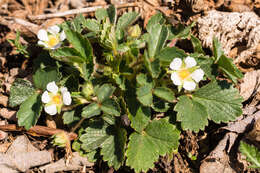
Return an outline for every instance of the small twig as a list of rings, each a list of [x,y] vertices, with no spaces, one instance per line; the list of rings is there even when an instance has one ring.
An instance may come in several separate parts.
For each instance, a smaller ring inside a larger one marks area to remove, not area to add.
[[[59,17],[63,17],[68,15],[72,15],[76,14],[85,13],[95,12],[97,9],[102,8],[107,8],[110,6],[94,6],[96,7],[91,7],[78,9],[68,10],[69,11],[55,13],[42,15],[33,16],[29,15],[30,20],[38,20],[52,18]],[[134,7],[140,5],[137,3],[125,3],[127,4],[117,5],[114,7],[119,8],[123,8],[130,7]]]
[[[83,122],[85,119],[86,121],[86,118],[82,118],[71,130],[71,133],[74,133],[80,126]]]

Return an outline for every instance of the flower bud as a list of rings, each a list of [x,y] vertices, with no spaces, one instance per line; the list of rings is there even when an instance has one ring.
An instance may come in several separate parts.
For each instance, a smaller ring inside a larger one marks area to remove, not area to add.
[[[94,90],[93,85],[89,82],[87,82],[83,85],[82,92],[86,98],[89,98],[92,94],[93,96]]]
[[[141,30],[139,26],[140,25],[133,25],[135,26],[131,26],[128,30],[128,33],[130,37],[137,38],[141,35]]]

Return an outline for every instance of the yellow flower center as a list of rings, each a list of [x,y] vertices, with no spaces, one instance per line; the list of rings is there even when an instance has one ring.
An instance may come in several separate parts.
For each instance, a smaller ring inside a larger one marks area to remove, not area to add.
[[[183,80],[187,78],[190,74],[190,73],[187,69],[183,69],[178,72],[179,77]]]
[[[62,103],[62,99],[60,95],[56,95],[52,97],[52,100],[54,104],[59,105]]]
[[[56,36],[50,35],[49,38],[48,45],[49,47],[53,47],[57,45],[59,42],[59,38]]]

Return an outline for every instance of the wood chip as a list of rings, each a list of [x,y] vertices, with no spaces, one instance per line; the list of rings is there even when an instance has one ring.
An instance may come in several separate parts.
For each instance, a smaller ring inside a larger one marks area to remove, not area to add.
[[[256,70],[256,71],[247,72],[244,77],[244,80],[242,84],[241,82],[240,89],[240,94],[244,99],[245,100],[249,99],[252,95],[253,94],[260,91],[260,87],[258,86],[260,83],[260,70]]]

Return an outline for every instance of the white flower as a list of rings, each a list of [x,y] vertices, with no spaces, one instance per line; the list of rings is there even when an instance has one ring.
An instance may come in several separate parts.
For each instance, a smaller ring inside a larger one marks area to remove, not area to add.
[[[171,79],[173,82],[173,84],[178,86],[179,90],[183,89],[182,88],[182,87],[187,90],[190,91],[194,90],[199,82],[200,81],[202,80],[204,75],[204,71],[198,66],[197,65],[196,67],[197,63],[193,57],[188,56],[183,60],[179,58],[174,58],[170,65],[171,73]]]
[[[48,82],[46,89],[48,90],[43,92],[41,99],[44,104],[45,104],[44,108],[45,112],[49,114],[50,115],[54,115],[61,112],[61,109],[63,105],[70,105],[72,101],[71,96],[66,87],[62,87],[60,88],[56,85],[54,81],[49,83]]]
[[[38,39],[39,39],[38,44],[44,46],[46,48],[51,49],[55,49],[60,47],[62,43],[62,41],[66,39],[66,35],[65,35],[64,31],[60,32],[60,27],[59,27],[56,25],[50,27],[46,30],[42,29],[39,30],[37,35]]]

